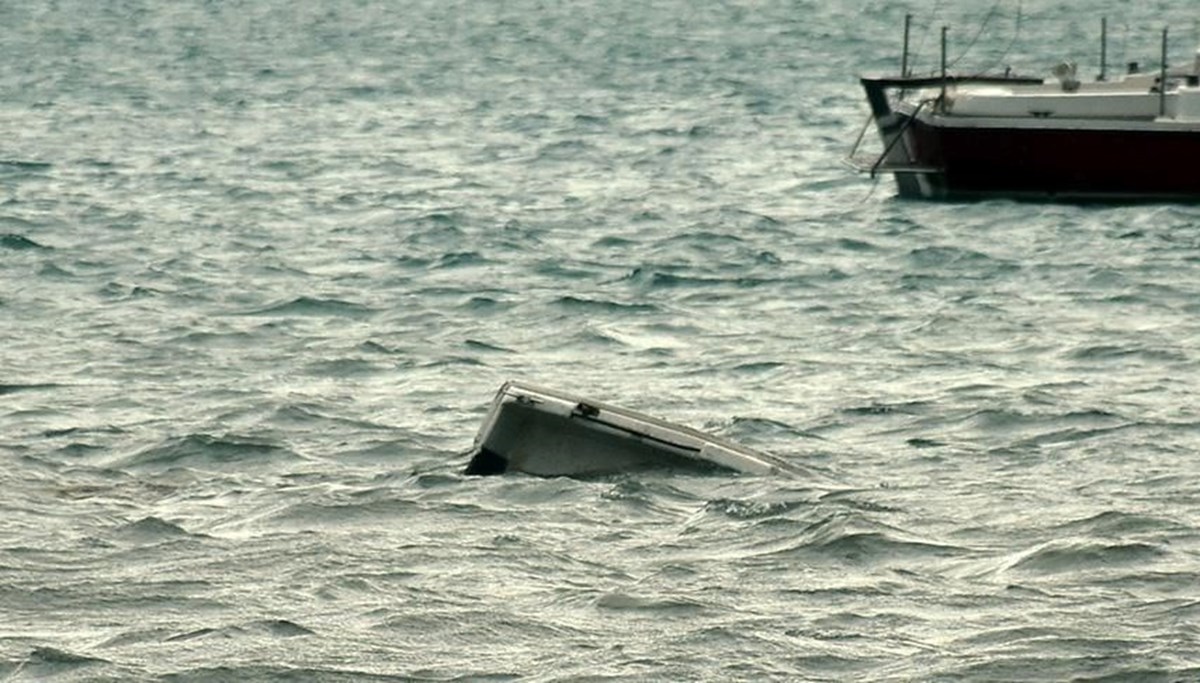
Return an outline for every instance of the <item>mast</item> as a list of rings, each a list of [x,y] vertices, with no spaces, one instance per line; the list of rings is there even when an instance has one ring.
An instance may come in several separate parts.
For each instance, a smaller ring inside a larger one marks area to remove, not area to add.
[[[1168,28],[1164,27],[1162,31],[1161,62],[1160,66],[1159,89],[1159,116],[1163,117],[1166,113],[1167,68],[1168,36]]]
[[[941,31],[941,53],[940,57],[941,85],[941,89],[939,103],[939,108],[944,111],[946,102],[947,80],[947,36],[948,26],[942,26]]]
[[[1107,17],[1102,17],[1101,21],[1100,72],[1097,78],[1098,81],[1105,81],[1107,68]]]
[[[901,68],[900,76],[903,78],[909,76],[909,70],[908,66],[910,41],[910,32],[912,17],[912,13],[906,13],[904,20],[903,45]]]

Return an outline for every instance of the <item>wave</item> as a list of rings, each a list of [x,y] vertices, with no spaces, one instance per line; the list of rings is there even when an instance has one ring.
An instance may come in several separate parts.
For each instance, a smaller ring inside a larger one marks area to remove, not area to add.
[[[0,235],[0,248],[17,251],[40,250],[48,250],[52,249],[22,235],[9,233],[9,234]]]
[[[38,174],[43,173],[52,169],[53,165],[47,162],[43,162],[22,160],[6,160],[0,159],[0,174],[10,174],[17,176],[24,174]]]
[[[949,557],[959,555],[966,552],[966,548],[929,541],[903,538],[891,533],[875,531],[863,531],[861,532],[842,532],[830,538],[813,543],[809,547],[827,556],[854,563],[890,563],[898,559],[906,559],[926,557]]]
[[[536,275],[560,281],[567,280],[588,282],[597,279],[598,274],[595,268],[587,268],[577,263],[565,263],[559,260],[544,260],[533,264],[532,270]]]
[[[148,516],[126,524],[115,530],[114,536],[119,540],[141,544],[157,543],[186,538],[203,537],[205,535],[190,533],[180,526],[155,516]]]
[[[1138,650],[1152,650],[1156,648],[1152,640],[1136,643],[1123,649],[1098,638],[1093,653],[1062,653],[1056,640],[1050,641],[1028,653],[955,658],[970,662],[923,672],[928,680],[947,681],[1072,681],[1076,683],[1122,683],[1133,681],[1152,683],[1178,683],[1197,680],[1198,667],[1174,668],[1152,661],[1147,662],[1129,661],[1142,658],[1129,654]]]
[[[753,524],[754,536],[760,538],[744,548],[756,562],[780,563],[781,558],[793,558],[807,562],[820,561],[848,565],[878,565],[891,566],[933,559],[955,558],[970,554],[970,549],[955,545],[921,538],[911,533],[874,521],[875,511],[852,508],[833,510],[820,503],[805,502],[761,505],[722,504],[715,508],[732,517],[755,520]]]
[[[707,502],[704,508],[706,512],[715,512],[732,519],[739,520],[760,519],[779,516],[801,507],[809,506],[812,502],[805,500],[745,500],[725,498],[717,498]]]
[[[1085,536],[1122,538],[1130,535],[1172,531],[1187,531],[1189,528],[1167,519],[1153,516],[1116,510],[1108,510],[1089,517],[1071,521],[1054,527],[1053,531],[1057,533]]]
[[[825,441],[824,437],[806,429],[778,420],[766,418],[735,415],[728,421],[728,426],[723,429],[736,439],[752,437],[765,442],[782,443],[786,441],[805,440]],[[766,372],[786,368],[786,364],[765,362],[755,365],[755,372]],[[746,366],[736,366],[734,370],[738,370]]]
[[[252,345],[256,339],[255,335],[245,331],[237,330],[220,332],[204,330],[188,330],[169,340],[173,343],[189,346],[200,346],[218,348],[226,348],[241,349]]]
[[[1022,443],[1028,445],[1036,445],[1043,442],[1078,441],[1135,427],[1119,415],[1101,410],[1076,410],[1057,413],[1051,412],[1034,412],[997,408],[983,408],[964,412],[959,416],[946,421],[948,425],[956,425],[969,430],[977,430],[989,433],[1016,435],[1027,435]]]
[[[315,631],[291,621],[283,619],[273,619],[269,620],[257,620],[238,625],[201,628],[167,637],[163,642],[175,642],[207,638],[220,638],[224,639],[252,637],[291,638],[316,635]]]
[[[63,385],[51,383],[23,384],[8,384],[0,383],[0,396],[25,392],[44,391],[60,388]]]
[[[512,349],[482,341],[473,339],[468,339],[463,342],[464,346],[470,350],[487,353],[502,353],[509,354],[516,352]]]
[[[624,592],[610,592],[599,596],[593,603],[596,607],[607,610],[626,611],[647,611],[659,613],[667,613],[675,615],[702,613],[707,609],[707,605],[701,602],[684,598],[674,597],[648,597],[632,595]]]
[[[881,248],[877,246],[873,243],[862,239],[844,238],[839,238],[835,243],[838,248],[845,251],[856,252],[861,253],[881,251]]]
[[[553,142],[543,145],[535,152],[534,162],[551,161],[561,161],[576,162],[594,153],[596,149],[594,145],[583,140],[574,139]]]
[[[585,114],[577,114],[572,117],[572,121],[580,127],[602,129],[607,129],[611,123],[611,117],[603,115]]]
[[[37,647],[30,655],[30,661],[45,664],[74,666],[98,663],[108,663],[107,660],[95,657],[76,654],[65,650],[61,650],[53,647]]]
[[[1046,543],[1021,554],[1008,564],[1008,570],[1039,575],[1047,575],[1135,568],[1139,571],[1144,571],[1167,555],[1167,551],[1158,545],[1144,542],[1108,542],[1093,540],[1072,539]]]
[[[760,360],[761,361],[745,362],[736,364],[730,370],[735,374],[745,374],[749,375],[770,374],[776,371],[789,368],[789,364],[782,361]]]
[[[314,528],[330,529],[339,526],[362,527],[367,528],[380,523],[401,523],[422,510],[422,504],[416,501],[394,497],[392,489],[356,492],[357,501],[337,498],[328,498],[295,502],[256,521],[256,526],[287,530],[306,530]],[[370,495],[384,495],[389,497],[371,500]]]
[[[692,251],[703,254],[713,254],[723,250],[740,248],[747,244],[746,240],[741,236],[734,234],[709,230],[699,230],[692,232],[669,236],[659,241],[657,245],[668,249],[672,252],[677,253],[681,250]]]
[[[640,313],[655,312],[660,309],[656,304],[630,303],[615,301],[580,297],[571,295],[567,295],[554,300],[554,305],[573,311]]]
[[[378,374],[389,367],[370,360],[359,358],[336,358],[316,360],[307,364],[303,368],[303,373],[312,376],[321,377],[342,378],[361,377]]]
[[[1163,362],[1185,362],[1189,359],[1187,354],[1179,350],[1150,347],[1133,347],[1109,344],[1090,345],[1074,349],[1068,353],[1068,357],[1074,360],[1123,361],[1133,359],[1156,363]]]
[[[56,263],[51,263],[47,262],[42,264],[37,273],[39,277],[49,279],[60,279],[64,280],[73,279],[81,277],[80,272],[74,271],[67,268]],[[76,263],[75,267],[90,267],[96,264],[84,264]]]
[[[893,513],[904,512],[901,508],[884,504],[862,497],[868,491],[856,489],[842,489],[823,494],[820,498],[820,502],[841,506],[849,510],[872,513]]]
[[[722,277],[680,274],[656,271],[652,271],[647,275],[638,272],[638,279],[651,289],[714,288],[721,288],[734,287],[740,289],[750,289],[780,283],[778,279],[746,276]]]
[[[165,680],[180,683],[227,683],[231,681],[260,681],[266,683],[294,683],[298,681],[310,681],[326,683],[449,683],[475,681],[482,683],[505,683],[519,680],[524,677],[511,674],[491,674],[457,677],[434,674],[426,676],[419,673],[398,675],[382,674],[363,669],[328,667],[314,667],[264,664],[258,665],[202,667],[177,671],[165,677]]]
[[[451,269],[488,264],[489,260],[478,252],[469,251],[446,253],[439,257],[436,263],[432,266],[437,269]]]
[[[880,402],[873,402],[869,404],[860,406],[854,406],[842,409],[842,413],[855,416],[884,416],[896,414],[907,415],[921,415],[926,413],[935,405],[925,401],[911,401],[894,403]]]
[[[118,466],[137,468],[156,468],[193,467],[203,469],[209,467],[223,468],[253,466],[266,466],[289,460],[300,460],[299,456],[278,443],[258,438],[233,435],[217,436],[201,433],[169,439],[161,444],[142,451],[117,462]]]
[[[0,659],[0,674],[6,681],[91,680],[104,680],[111,681],[137,679],[131,673],[118,666],[112,661],[91,655],[86,655],[65,649],[45,645],[34,648],[24,659],[6,662]]]
[[[365,305],[339,299],[303,296],[244,313],[244,315],[341,317],[350,318],[363,318],[375,315],[378,311]]]
[[[913,249],[909,253],[909,259],[916,267],[941,269],[951,266],[964,266],[974,269],[979,268],[980,264],[989,263],[1001,264],[1005,263],[983,253],[974,250],[943,246],[930,246]]]

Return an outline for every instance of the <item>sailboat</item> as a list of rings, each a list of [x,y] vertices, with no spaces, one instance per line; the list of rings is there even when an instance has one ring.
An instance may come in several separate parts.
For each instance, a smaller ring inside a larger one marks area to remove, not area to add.
[[[1200,201],[1200,50],[1192,63],[1178,69],[1167,66],[1168,30],[1163,29],[1160,68],[1144,71],[1131,62],[1123,74],[1109,78],[1106,60],[1107,21],[1101,21],[1101,74],[1092,81],[1081,81],[1076,64],[1063,61],[1049,70],[1049,77],[1025,77],[1010,73],[958,75],[947,71],[947,28],[941,30],[941,68],[937,74],[915,77],[907,67],[911,15],[907,17],[900,75],[863,76],[860,80],[883,146],[880,155],[858,156],[861,134],[850,155],[853,166],[872,175],[892,173],[900,197],[949,200],[997,197],[1089,201],[1163,200]]]

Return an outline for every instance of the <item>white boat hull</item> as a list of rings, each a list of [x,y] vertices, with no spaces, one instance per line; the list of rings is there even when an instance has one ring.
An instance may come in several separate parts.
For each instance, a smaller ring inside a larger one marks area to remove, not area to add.
[[[476,438],[467,474],[496,474],[515,471],[542,476],[591,476],[660,467],[710,467],[757,475],[799,475],[801,470],[778,458],[687,427],[676,425],[647,415],[528,384],[509,382],[500,388]]]

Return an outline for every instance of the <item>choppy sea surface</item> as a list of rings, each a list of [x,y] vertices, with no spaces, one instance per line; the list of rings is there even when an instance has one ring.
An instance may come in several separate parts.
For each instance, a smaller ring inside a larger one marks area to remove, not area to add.
[[[1197,35],[1190,3],[949,3],[757,1],[12,0],[0,6],[0,681],[306,680],[1189,681],[1200,677],[1200,208],[1177,205],[938,204],[896,200],[890,183],[852,174],[841,163],[866,119],[857,74],[898,69],[903,14],[912,11],[920,68],[931,68],[937,26],[948,24],[956,63],[1039,72],[1067,57],[1092,70],[1100,15],[1109,12],[1113,60],[1155,62],[1161,27],[1172,26],[1172,58],[1190,61]],[[466,454],[492,395],[505,379],[528,380],[699,427],[788,459],[811,475],[794,479],[647,470],[590,479],[463,476]]]

